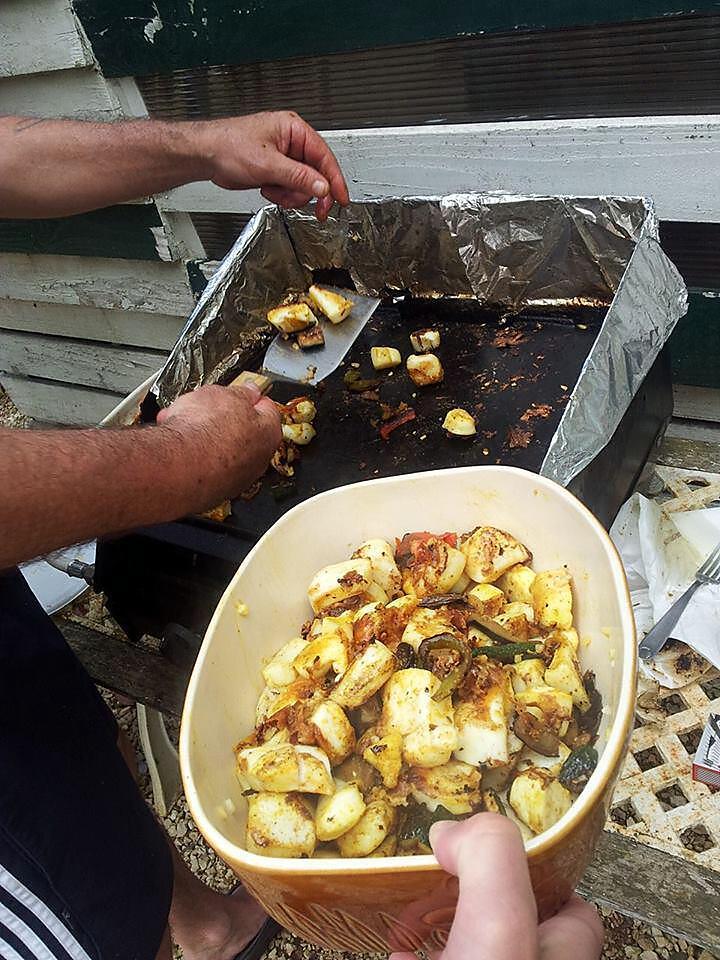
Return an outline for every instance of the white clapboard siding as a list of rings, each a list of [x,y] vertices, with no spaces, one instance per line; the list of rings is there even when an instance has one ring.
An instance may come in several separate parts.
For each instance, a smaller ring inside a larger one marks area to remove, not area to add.
[[[48,337],[33,333],[0,330],[0,382],[5,372],[17,376],[32,376],[68,383],[74,383],[120,393],[128,393],[161,367],[166,357],[166,352],[59,337]]]
[[[709,422],[720,423],[720,389],[700,387],[680,384],[675,384],[673,388],[674,404],[674,414],[675,418]]]
[[[87,66],[94,63],[92,53],[78,24],[69,0],[2,0],[0,7],[0,76],[12,76]]]
[[[100,422],[123,398],[122,394],[86,387],[52,381],[36,380],[4,374],[1,377],[3,386],[17,407],[28,416],[42,423],[76,426],[93,426]]]
[[[720,192],[712,189],[720,169],[720,116],[696,116],[562,120],[441,125],[328,132],[325,136],[340,161],[354,199],[393,195],[434,195],[451,192],[500,190],[522,194],[651,196],[663,220],[720,222]],[[255,210],[265,202],[257,191],[229,192],[208,183],[194,183],[157,196],[158,206],[173,211],[246,213]]]
[[[79,69],[62,70],[16,77],[0,77],[0,114],[14,114],[32,117],[58,117],[107,121],[118,119],[121,115],[117,100],[97,69],[91,66]]]
[[[48,335],[71,337],[164,350],[170,350],[185,322],[185,317],[168,315],[31,301],[7,300],[0,299],[0,329],[43,333]]]
[[[194,304],[185,268],[182,264],[71,256],[0,253],[0,298],[77,305],[184,316],[188,315]]]

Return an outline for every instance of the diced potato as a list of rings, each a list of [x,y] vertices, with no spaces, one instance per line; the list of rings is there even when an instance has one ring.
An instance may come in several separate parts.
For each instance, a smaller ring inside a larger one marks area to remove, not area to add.
[[[582,681],[574,652],[570,646],[562,645],[556,649],[550,665],[546,671],[544,676],[546,684],[571,695],[574,704],[581,712],[585,712],[590,706],[590,701]]]
[[[549,686],[541,686],[527,689],[516,694],[516,699],[519,705],[538,709],[548,726],[555,732],[561,736],[566,732],[568,723],[572,714],[572,698],[569,694]]]
[[[508,631],[519,641],[523,642],[528,641],[537,635],[537,629],[534,623],[534,611],[532,606],[518,602],[508,604],[498,615],[493,618],[497,623]]]
[[[441,339],[439,330],[428,328],[415,331],[409,335],[412,348],[416,354],[421,354],[428,353],[437,349],[440,345]]]
[[[410,765],[427,767],[438,766],[448,761],[457,743],[457,732],[454,725],[452,699],[448,697],[438,703],[431,698],[441,682],[430,671],[413,668],[397,671],[391,678],[385,688],[381,726],[382,733],[396,732],[403,737],[403,759]]]
[[[367,731],[361,740],[362,756],[365,761],[378,771],[386,788],[391,789],[397,786],[402,765],[402,737],[399,733],[391,731],[382,736],[375,731]]]
[[[282,435],[284,440],[293,442],[301,446],[309,444],[316,435],[316,431],[310,422],[301,422],[301,423],[282,424]]]
[[[455,724],[458,734],[458,739],[454,754],[456,759],[475,765],[483,764],[493,767],[507,764],[510,756],[508,737],[510,720],[506,692],[502,686],[498,684],[492,686],[480,700],[459,703],[455,710]]]
[[[365,600],[373,602],[378,602],[385,604],[388,602],[389,598],[385,591],[375,580],[371,580],[365,595]]]
[[[250,798],[248,802],[248,816],[246,838],[246,845],[249,852],[265,856],[295,858],[312,856],[315,848],[316,840],[313,816],[302,797],[295,793],[261,792]]]
[[[394,834],[390,834],[386,838],[373,852],[367,856],[374,858],[395,856],[397,850],[398,842],[397,836]]]
[[[508,602],[516,602],[533,605],[532,587],[536,574],[531,568],[521,563],[512,567],[495,582],[504,593]]]
[[[311,285],[308,291],[309,296],[314,306],[335,325],[341,322],[351,313],[353,301],[335,292],[317,285]]]
[[[372,579],[372,566],[369,560],[358,558],[326,566],[315,575],[308,589],[308,597],[315,613],[353,597],[368,594]]]
[[[532,768],[520,774],[514,779],[509,796],[510,803],[517,816],[532,829],[538,835],[553,826],[572,806],[572,795],[560,782],[544,771],[537,768]]]
[[[277,745],[271,742],[255,747],[246,748],[238,752],[236,770],[238,779],[243,789],[279,792],[299,790],[300,777],[298,755],[292,744]]]
[[[369,644],[365,649],[350,665],[338,683],[330,693],[330,698],[343,707],[352,708],[358,707],[376,693],[392,675],[396,662],[392,652],[383,644],[376,641]]]
[[[401,592],[402,584],[401,575],[396,563],[393,549],[389,543],[382,539],[371,539],[362,544],[352,555],[352,559],[364,559],[369,561],[371,565],[371,577],[385,592],[389,598],[394,598]]]
[[[545,628],[557,627],[565,630],[571,628],[573,624],[572,613],[572,593],[570,577],[567,571],[563,567],[556,570],[547,571],[537,574],[532,586],[533,603],[537,622]]]
[[[301,679],[293,682],[287,686],[282,687],[278,690],[271,689],[266,687],[261,696],[256,709],[257,723],[261,723],[287,707],[293,706],[301,699],[307,699],[306,681]]]
[[[411,379],[416,386],[426,386],[439,383],[443,380],[444,374],[443,368],[440,361],[436,355],[431,353],[427,353],[423,355],[410,355],[406,361],[406,368]]]
[[[402,361],[401,354],[396,348],[390,347],[371,347],[371,361],[374,368],[378,370],[392,368],[400,365]]]
[[[413,798],[433,811],[440,805],[455,815],[470,813],[480,800],[480,790],[481,774],[478,768],[467,763],[455,760],[431,769],[421,768],[412,768],[409,777],[413,787]]]
[[[442,539],[433,537],[414,546],[412,559],[403,573],[403,590],[407,593],[421,598],[436,593],[446,593],[450,591],[463,574],[465,566],[465,557],[463,553],[448,544]]]
[[[287,419],[295,423],[311,423],[315,418],[317,412],[315,403],[310,399],[306,397],[302,397],[292,401],[283,408],[287,411]]]
[[[356,825],[365,812],[366,804],[360,791],[356,785],[352,784],[342,785],[336,782],[336,790],[332,795],[321,797],[318,802],[315,814],[315,829],[318,840],[325,841],[335,840]]]
[[[365,604],[353,612],[353,617],[352,622],[354,624],[361,620],[364,616],[370,616],[384,610],[384,605],[377,601]]]
[[[297,678],[298,674],[294,667],[293,663],[302,650],[309,644],[306,638],[296,637],[284,645],[272,658],[262,670],[263,677],[268,686],[276,689],[290,684]]]
[[[530,560],[531,556],[526,547],[508,533],[493,527],[479,527],[462,543],[461,548],[467,559],[466,570],[471,579],[479,583],[492,583],[513,566]]]
[[[402,635],[402,642],[411,645],[416,652],[424,639],[446,632],[457,633],[456,629],[448,618],[447,611],[440,608],[435,610],[419,607],[412,614]]]
[[[299,771],[299,784],[297,788],[299,792],[327,795],[332,793],[334,789],[329,759],[322,749],[317,747],[298,744],[295,748],[298,757]]]
[[[356,825],[337,839],[338,846],[343,857],[363,857],[367,856],[380,846],[389,834],[395,817],[394,809],[387,800],[379,799],[368,804],[362,816]]]
[[[298,303],[278,307],[268,311],[267,318],[270,323],[282,333],[291,334],[303,330],[317,322],[317,318],[306,303]]]
[[[556,756],[552,757],[548,757],[538,753],[525,746],[517,763],[517,770],[522,771],[534,767],[544,769],[553,777],[557,777],[565,761],[571,753],[570,748],[560,741],[558,747],[558,752]]]
[[[453,586],[450,592],[460,594],[464,593],[474,584],[463,570],[463,573],[458,581]]]
[[[293,662],[294,669],[302,676],[320,680],[332,669],[339,677],[346,671],[348,663],[347,645],[352,638],[352,614],[346,614],[339,617],[326,617],[322,619],[320,631],[300,652]]]
[[[467,411],[461,408],[454,408],[447,413],[444,419],[442,426],[449,434],[459,437],[469,437],[473,436],[477,433],[476,422],[472,415]]]
[[[505,605],[505,598],[501,590],[489,583],[479,583],[466,593],[467,601],[471,608],[479,613],[484,617],[492,618],[498,616],[502,611]]]
[[[310,722],[314,727],[317,743],[324,751],[333,766],[339,764],[353,752],[355,745],[355,733],[351,723],[340,705],[331,700],[324,700],[319,703],[310,717]]]
[[[579,647],[579,639],[577,631],[573,628],[567,629],[555,629],[550,636],[550,641],[559,641],[559,643],[567,646],[573,650],[576,655]]]
[[[530,688],[543,686],[545,682],[545,664],[543,660],[537,659],[530,659],[526,660],[522,660],[514,664],[509,668],[513,689],[516,694]]]
[[[458,743],[458,732],[454,723],[454,711],[451,696],[439,702],[431,699],[429,709],[429,726],[415,729],[403,738],[403,759],[408,765],[420,767],[435,767],[448,763]]]

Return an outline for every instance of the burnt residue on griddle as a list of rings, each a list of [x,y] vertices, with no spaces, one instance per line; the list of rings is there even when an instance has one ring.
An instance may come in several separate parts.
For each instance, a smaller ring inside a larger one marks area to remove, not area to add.
[[[270,494],[267,481],[250,503],[236,501],[229,521],[259,535],[285,511],[305,498],[334,487],[376,477],[473,464],[501,463],[538,471],[570,394],[606,313],[605,307],[561,313],[528,312],[509,318],[471,302],[459,300],[424,301],[407,298],[382,304],[355,343],[344,364],[317,389],[303,389],[317,404],[316,437],[302,452],[302,462],[297,465],[295,493],[278,503]],[[404,362],[412,350],[408,334],[420,326],[437,328],[442,340],[437,352],[446,374],[441,384],[418,389],[408,377]],[[461,445],[446,436],[441,422],[452,407],[463,407],[476,416],[478,435]],[[383,409],[396,409],[403,403],[413,408],[416,418],[395,429],[386,441],[378,433]],[[403,356],[403,365],[377,374],[370,362],[371,346],[395,346]],[[356,364],[362,378],[382,380],[377,388],[360,394],[349,391],[342,380],[350,364]],[[301,391],[278,383],[272,395],[283,402]]]

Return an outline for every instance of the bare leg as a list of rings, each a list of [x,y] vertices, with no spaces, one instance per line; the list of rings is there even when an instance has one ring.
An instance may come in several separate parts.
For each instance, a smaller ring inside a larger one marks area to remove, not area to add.
[[[170,912],[169,922],[173,937],[183,951],[184,960],[232,960],[255,935],[268,917],[265,912],[242,887],[231,896],[216,893],[194,876],[184,863],[174,844],[167,838],[173,859],[174,875],[173,897]],[[137,777],[136,754],[124,731],[119,730],[118,747],[133,776]],[[156,960],[169,960],[171,953],[170,941],[168,932]]]

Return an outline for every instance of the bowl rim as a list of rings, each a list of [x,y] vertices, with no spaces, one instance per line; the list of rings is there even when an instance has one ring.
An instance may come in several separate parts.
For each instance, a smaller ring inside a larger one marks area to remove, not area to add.
[[[365,480],[324,491],[297,504],[276,521],[261,537],[242,562],[220,599],[209,623],[187,687],[180,726],[179,753],[182,782],[189,809],[200,831],[208,842],[223,859],[254,874],[270,875],[287,874],[320,875],[354,873],[381,874],[399,870],[419,872],[440,871],[440,866],[434,855],[355,858],[300,859],[267,857],[252,853],[230,840],[212,824],[206,814],[192,775],[190,759],[191,744],[189,714],[194,703],[200,676],[219,617],[233,594],[236,582],[264,546],[267,539],[292,520],[293,516],[347,490],[370,486],[391,486],[436,476],[500,473],[518,475],[565,501],[568,506],[581,514],[598,535],[606,553],[620,605],[622,637],[617,640],[622,643],[624,655],[618,705],[606,735],[606,741],[598,764],[585,788],[566,813],[548,830],[524,843],[528,859],[540,857],[561,842],[601,800],[617,771],[632,725],[635,704],[637,669],[637,645],[636,628],[626,576],[619,554],[608,533],[590,510],[573,494],[553,480],[519,467],[488,464],[419,472]]]

